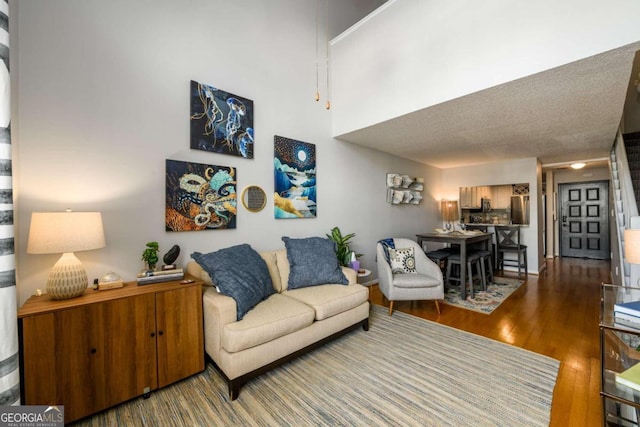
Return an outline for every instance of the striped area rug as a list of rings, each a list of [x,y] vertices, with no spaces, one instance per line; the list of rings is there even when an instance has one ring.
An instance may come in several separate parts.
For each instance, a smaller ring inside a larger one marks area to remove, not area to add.
[[[557,360],[398,312],[389,317],[384,307],[372,306],[369,332],[357,330],[252,381],[243,387],[237,401],[228,401],[226,384],[210,365],[205,372],[153,393],[149,399],[136,399],[82,421],[77,425],[96,426],[134,425],[145,426],[492,426],[545,426],[549,425],[552,396],[559,365]]]

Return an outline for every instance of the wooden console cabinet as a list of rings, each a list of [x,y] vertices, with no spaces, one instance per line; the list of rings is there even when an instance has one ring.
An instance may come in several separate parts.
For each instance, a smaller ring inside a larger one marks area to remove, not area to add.
[[[22,403],[28,405],[64,405],[66,423],[79,419],[122,402],[149,392],[204,370],[204,356],[201,281],[183,285],[174,281],[137,287],[136,282],[127,283],[124,288],[101,291],[87,290],[84,295],[69,300],[55,301],[45,295],[32,297],[18,310],[18,322],[20,337]]]

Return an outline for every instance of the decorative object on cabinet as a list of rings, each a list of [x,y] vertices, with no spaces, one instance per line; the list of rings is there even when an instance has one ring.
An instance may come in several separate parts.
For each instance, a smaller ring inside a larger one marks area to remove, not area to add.
[[[88,285],[88,280],[85,269],[73,252],[98,249],[105,247],[105,239],[104,235],[102,217],[100,212],[73,212],[68,210],[64,212],[36,212],[32,213],[28,242],[27,253],[34,254],[50,254],[59,253],[63,254],[51,270],[47,279],[46,289],[52,298],[58,300],[78,297],[84,293]]]
[[[166,160],[166,200],[165,227],[166,231],[195,231],[211,229],[236,229],[237,199],[236,189],[237,171],[232,167],[210,165],[172,160]]]
[[[146,247],[142,254],[141,259],[144,261],[148,271],[154,271],[156,267],[158,260],[158,256],[159,246],[158,242],[153,241],[146,243]]]
[[[96,289],[99,290],[106,290],[120,288],[124,286],[124,283],[120,277],[116,273],[112,272],[108,272],[101,277],[98,281]]]
[[[253,101],[224,91],[209,85],[191,81],[190,90],[190,100],[191,108],[190,125],[191,139],[190,148],[237,156],[249,159],[253,158],[254,131],[253,122]]]
[[[73,300],[53,302],[46,296],[30,297],[18,311],[18,325],[21,353],[21,404],[26,405],[64,405],[65,424],[150,392],[204,370],[204,348],[201,280],[188,284],[176,282],[139,287],[133,282],[126,283],[124,287],[106,292],[89,292]]]
[[[388,173],[386,177],[387,193],[386,202],[393,204],[412,204],[416,205],[420,203],[423,197],[422,193],[424,186],[424,179],[417,177],[413,178],[408,175],[404,175],[392,173]]]
[[[266,203],[266,194],[264,190],[260,187],[256,185],[251,185],[244,188],[241,196],[241,200],[244,207],[251,212],[259,212],[265,207]]]
[[[315,144],[308,143],[274,135],[274,215],[275,219],[292,218],[315,218],[317,214],[316,181],[316,163]]]
[[[441,207],[442,219],[446,222],[445,226],[448,231],[452,230],[453,222],[458,221],[460,217],[458,207],[458,201],[454,200],[451,201],[447,200],[441,200]]]
[[[176,244],[172,246],[168,252],[163,256],[163,260],[164,266],[163,264],[162,270],[168,270],[176,268],[175,263],[180,253],[180,246]]]

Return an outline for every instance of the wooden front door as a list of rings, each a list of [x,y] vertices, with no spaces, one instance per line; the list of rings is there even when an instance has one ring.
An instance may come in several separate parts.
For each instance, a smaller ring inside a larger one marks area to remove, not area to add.
[[[561,210],[560,215],[560,256],[598,259],[610,259],[610,244],[608,218],[608,181],[597,181],[587,183],[559,184],[559,193]]]

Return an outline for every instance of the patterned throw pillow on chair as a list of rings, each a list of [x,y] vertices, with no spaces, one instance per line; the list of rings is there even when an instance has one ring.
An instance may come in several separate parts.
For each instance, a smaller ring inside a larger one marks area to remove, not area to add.
[[[416,274],[415,265],[415,260],[414,249],[411,247],[407,248],[395,249],[389,249],[390,266],[393,274],[404,274],[409,273]]]

